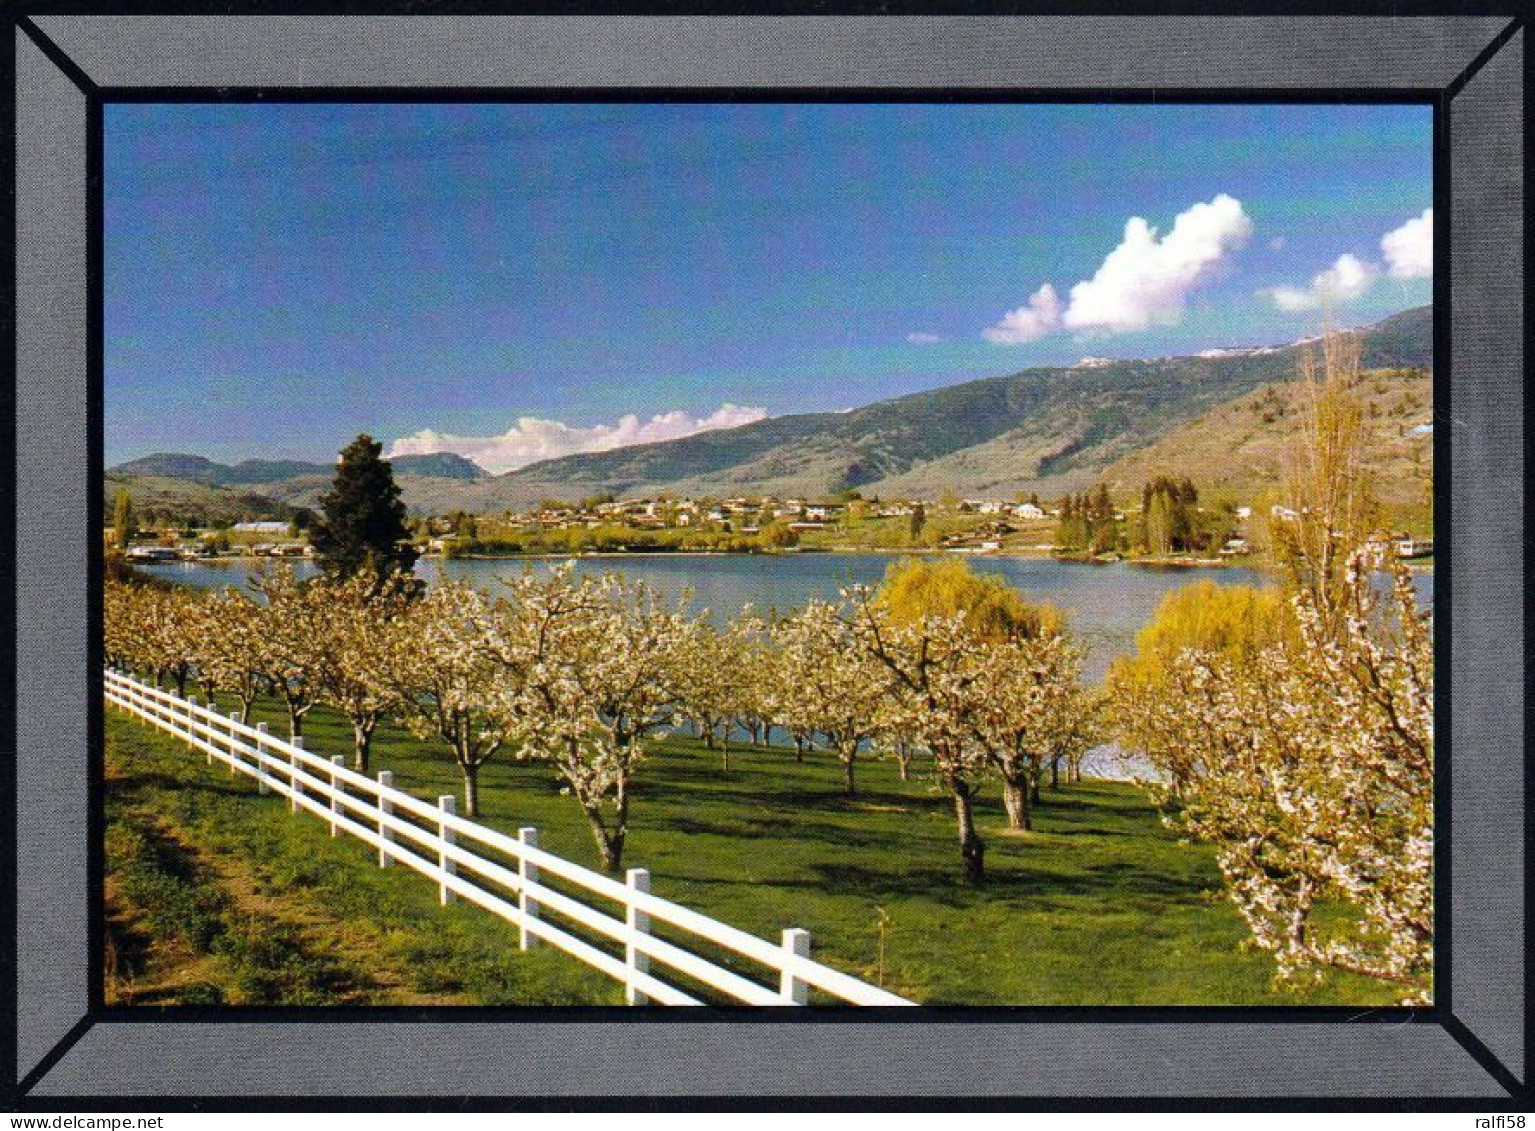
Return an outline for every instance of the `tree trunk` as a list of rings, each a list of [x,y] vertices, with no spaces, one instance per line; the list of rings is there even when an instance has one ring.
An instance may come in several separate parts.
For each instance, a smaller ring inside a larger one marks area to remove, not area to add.
[[[1051,759],[1050,768],[1050,785],[1052,789],[1058,789],[1060,784],[1060,765],[1061,757],[1058,755]]]
[[[241,712],[239,721],[243,725],[249,725],[250,721],[250,715],[253,707],[254,697],[241,699]]]
[[[1030,802],[1036,805],[1040,803],[1040,793],[1042,773],[1042,767],[1033,766],[1028,773]]]
[[[464,815],[468,817],[478,816],[478,796],[477,783],[478,765],[465,761],[461,761],[464,787],[465,811]]]
[[[303,719],[304,709],[289,700],[288,706],[290,721],[290,738],[299,738],[303,736]]]
[[[1019,773],[1003,776],[1003,799],[1008,821],[1008,828],[1016,830],[1032,830],[1027,784]]]
[[[353,768],[361,773],[367,773],[369,769],[371,739],[374,727],[373,723],[361,723],[354,721],[354,759]]]
[[[956,778],[952,784],[964,878],[969,882],[979,884],[984,882],[984,843],[976,832],[973,821],[972,806],[972,792],[969,784]]]
[[[603,822],[600,813],[595,808],[583,806],[598,849],[600,862],[602,870],[611,875],[620,874],[622,866],[622,849],[623,835],[621,830],[610,831]]]
[[[805,756],[805,740],[803,735],[796,733],[794,738],[796,749],[796,762],[803,763]]]
[[[854,796],[856,792],[855,771],[856,752],[851,754],[844,752],[842,756],[844,775],[844,792],[846,796]]]
[[[611,831],[605,830],[598,832],[597,839],[600,860],[603,871],[615,877],[623,873],[622,860],[625,836],[623,829],[616,829]],[[594,830],[601,828],[594,820]]]
[[[604,822],[599,807],[582,804],[598,849],[602,870],[611,875],[619,875],[622,871],[622,860],[627,828],[627,790],[620,784],[613,828],[609,829]]]

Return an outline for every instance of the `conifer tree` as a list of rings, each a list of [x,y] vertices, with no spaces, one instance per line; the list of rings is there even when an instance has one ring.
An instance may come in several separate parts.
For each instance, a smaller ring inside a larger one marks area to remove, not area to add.
[[[381,457],[382,445],[364,433],[343,449],[331,489],[320,499],[321,513],[309,532],[319,566],[330,577],[347,578],[366,568],[382,578],[394,573],[410,573],[418,555],[408,540],[405,508],[389,462]]]

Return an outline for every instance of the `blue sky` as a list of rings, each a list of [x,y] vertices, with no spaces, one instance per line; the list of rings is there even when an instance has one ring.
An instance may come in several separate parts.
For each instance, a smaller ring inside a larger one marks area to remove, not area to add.
[[[619,105],[404,106],[112,104],[105,109],[106,456],[108,464],[165,449],[220,457],[328,457],[360,430],[414,450],[446,446],[507,467],[529,457],[665,436],[767,413],[837,410],[939,385],[1091,356],[1140,357],[1291,340],[1319,329],[1325,308],[1352,325],[1430,300],[1431,121],[1427,106]]]

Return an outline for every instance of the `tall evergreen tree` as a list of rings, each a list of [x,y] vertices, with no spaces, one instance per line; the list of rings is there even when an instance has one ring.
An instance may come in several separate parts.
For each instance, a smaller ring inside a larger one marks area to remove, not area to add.
[[[1114,509],[1106,484],[1100,483],[1094,498],[1095,514],[1095,520],[1106,522],[1112,521],[1114,516]]]
[[[408,540],[405,508],[389,462],[381,457],[382,445],[364,433],[342,450],[332,488],[320,498],[321,513],[309,531],[317,562],[328,576],[345,578],[366,567],[382,577],[396,572],[410,574],[418,555]]]

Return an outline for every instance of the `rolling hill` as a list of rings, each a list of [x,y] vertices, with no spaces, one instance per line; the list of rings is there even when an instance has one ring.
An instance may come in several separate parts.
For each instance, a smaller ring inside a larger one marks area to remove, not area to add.
[[[1247,502],[1283,485],[1292,471],[1292,453],[1298,450],[1305,419],[1303,386],[1293,382],[1269,385],[1213,409],[1106,468],[1101,477],[1116,494],[1132,494],[1157,474],[1191,478],[1205,492]],[[1382,369],[1363,372],[1353,392],[1363,407],[1367,452],[1365,468],[1382,503],[1401,505],[1425,505],[1432,491],[1432,430],[1432,380],[1426,371]]]
[[[249,459],[234,465],[221,464],[201,456],[176,453],[157,453],[114,466],[110,471],[123,476],[183,479],[214,486],[256,486],[285,483],[296,479],[319,477],[328,481],[334,473],[334,465],[292,460],[271,460]],[[396,474],[471,480],[487,477],[488,473],[471,460],[457,454],[445,453],[400,456],[391,461]]]
[[[103,514],[110,520],[115,496],[119,489],[127,489],[140,522],[189,521],[198,523],[235,522],[251,519],[290,519],[293,509],[264,493],[252,490],[214,485],[194,479],[163,475],[129,474],[112,469],[105,472],[103,484]]]
[[[872,404],[850,412],[778,416],[739,427],[663,442],[547,460],[494,477],[450,453],[393,460],[408,506],[426,514],[458,509],[484,513],[524,508],[544,498],[572,498],[607,493],[621,497],[765,495],[820,497],[855,487],[867,496],[933,498],[950,489],[962,495],[998,497],[1034,490],[1047,497],[1084,488],[1110,472],[1127,482],[1145,465],[1127,462],[1149,448],[1158,460],[1188,445],[1169,439],[1226,404],[1295,377],[1301,343],[1287,346],[1213,350],[1198,356],[1083,363],[972,381]],[[279,505],[311,506],[329,483],[330,467],[255,460],[228,468],[196,456],[162,455],[111,469],[130,480],[149,473],[223,488],[255,486]],[[1408,310],[1361,331],[1365,368],[1426,370],[1432,366],[1431,308]],[[1245,409],[1234,418],[1209,417],[1199,432],[1219,448],[1252,420]]]
[[[267,518],[290,519],[297,508],[314,508],[333,479],[334,467],[301,461],[248,460],[228,466],[195,454],[157,453],[108,468],[104,476],[105,512],[109,514],[117,489],[128,488],[140,515],[209,522]],[[441,494],[447,499],[464,484],[489,477],[487,472],[472,461],[452,453],[401,456],[391,461],[407,501]]]
[[[777,417],[732,429],[662,443],[544,461],[473,485],[481,510],[525,505],[538,499],[611,492],[617,495],[725,495],[766,493],[816,497],[855,487],[867,495],[935,497],[944,490],[987,497],[1034,490],[1048,496],[1088,486],[1113,464],[1221,404],[1267,385],[1295,378],[1300,345],[1221,351],[1206,355],[1035,369],[883,401],[848,413]],[[1432,363],[1432,318],[1427,307],[1404,312],[1362,331],[1364,363],[1368,368],[1429,368]]]

